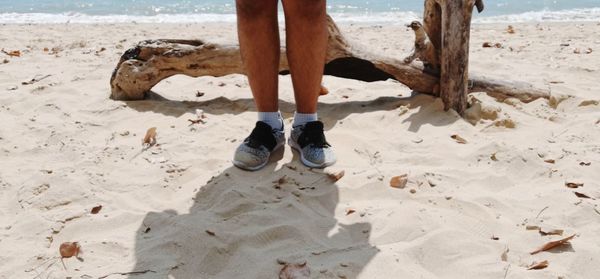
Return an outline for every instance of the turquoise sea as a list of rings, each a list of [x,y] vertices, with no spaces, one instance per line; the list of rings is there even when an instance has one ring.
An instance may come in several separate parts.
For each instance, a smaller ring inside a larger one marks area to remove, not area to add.
[[[175,22],[229,21],[235,21],[235,0],[70,0],[0,0],[0,23],[59,22]],[[476,16],[476,21],[491,22],[536,21],[600,21],[600,0],[486,0],[486,11],[482,14]],[[328,12],[341,21],[372,22],[388,22],[407,21],[420,16],[423,8],[423,1],[419,0],[328,0]]]

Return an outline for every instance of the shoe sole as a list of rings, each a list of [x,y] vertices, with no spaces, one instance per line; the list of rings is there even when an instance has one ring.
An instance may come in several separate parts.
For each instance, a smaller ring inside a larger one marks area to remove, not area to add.
[[[316,164],[306,160],[299,145],[293,140],[290,138],[288,141],[288,143],[292,149],[296,150],[300,155],[300,159],[303,164],[308,167],[313,168],[322,169],[333,165],[336,163],[336,159],[332,162],[320,164]]]
[[[263,164],[253,167],[248,166],[244,163],[239,161],[233,160],[233,165],[243,170],[250,171],[257,171],[263,168],[270,162],[270,158],[272,154],[285,145],[285,140],[279,144],[270,152],[269,157],[265,161]]]

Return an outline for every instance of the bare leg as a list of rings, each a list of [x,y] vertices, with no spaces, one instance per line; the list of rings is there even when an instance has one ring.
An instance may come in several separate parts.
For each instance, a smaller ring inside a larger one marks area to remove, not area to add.
[[[324,68],[328,36],[326,26],[326,0],[283,0],[284,11],[286,18],[287,50],[287,54],[295,95],[298,113],[316,113],[318,100]]]
[[[256,105],[259,112],[278,112],[278,76],[280,53],[280,41],[278,30],[277,10],[278,0],[236,0],[239,42],[243,61]]]

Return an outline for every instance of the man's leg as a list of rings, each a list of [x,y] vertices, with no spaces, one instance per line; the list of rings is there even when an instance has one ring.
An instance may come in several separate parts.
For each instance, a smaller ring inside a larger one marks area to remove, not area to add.
[[[257,108],[259,112],[278,112],[278,77],[280,53],[280,41],[278,29],[277,8],[278,0],[236,0],[239,42],[243,61]]]
[[[278,0],[236,0],[238,24],[238,34],[242,58],[246,71],[251,89],[258,112],[259,121],[249,137],[239,146],[235,153],[233,163],[240,168],[248,170],[257,170],[263,167],[268,163],[271,152],[284,145],[285,139],[283,128],[283,122],[278,111],[278,77],[280,53],[277,12]]]
[[[298,113],[307,114],[312,114],[317,112],[317,105],[323,73],[328,38],[326,22],[326,0],[283,0],[283,5],[286,19],[287,49],[287,55],[289,63],[295,95]]]
[[[326,0],[283,0],[283,5],[286,18],[287,54],[294,89],[297,108],[289,144],[300,153],[302,162],[309,167],[322,168],[335,164],[336,159],[331,147],[324,137],[323,123],[317,120],[317,106],[324,67],[328,37],[326,22]]]

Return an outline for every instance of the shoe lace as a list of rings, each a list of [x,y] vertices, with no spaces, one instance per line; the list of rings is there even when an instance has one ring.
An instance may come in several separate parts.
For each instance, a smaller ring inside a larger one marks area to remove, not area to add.
[[[303,147],[309,145],[313,145],[314,147],[321,148],[331,147],[331,145],[327,142],[324,134],[323,125],[321,122],[311,122],[306,124],[300,137],[298,143]]]
[[[250,147],[255,148],[260,148],[260,146],[264,146],[270,150],[271,150],[277,145],[275,137],[273,136],[273,132],[271,126],[263,122],[257,122],[255,127],[249,136],[246,140],[246,144]]]

